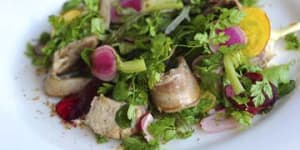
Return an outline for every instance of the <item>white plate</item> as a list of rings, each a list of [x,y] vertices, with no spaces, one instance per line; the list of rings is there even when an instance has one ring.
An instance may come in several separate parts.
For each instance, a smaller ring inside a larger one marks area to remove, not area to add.
[[[23,55],[25,48],[26,42],[37,37],[41,31],[48,29],[47,20],[47,16],[58,11],[63,2],[62,0],[1,0],[0,11],[0,30],[1,48],[0,61],[1,70],[0,79],[0,115],[1,119],[0,132],[0,149],[4,150],[9,149],[14,149],[73,150],[92,149],[90,150],[109,149],[114,149],[118,146],[115,141],[104,145],[97,145],[93,137],[87,129],[76,129],[66,130],[60,123],[59,119],[55,117],[50,117],[50,109],[44,104],[46,101],[53,102],[57,100],[45,97],[41,90],[43,77],[35,75],[35,69],[31,66],[29,60]],[[164,146],[168,149],[204,149],[208,150],[229,149],[242,149],[240,150],[265,149],[279,150],[286,149],[299,149],[300,124],[299,113],[300,115],[299,86],[294,92],[282,99],[271,113],[263,117],[249,129],[245,131],[234,131],[212,135],[196,132],[193,137],[185,140],[179,140],[173,141]],[[262,5],[266,10],[270,17],[273,27],[277,28],[299,20],[300,22],[300,1],[294,0],[287,0],[283,1],[277,0],[261,1]],[[300,52],[283,52],[283,47],[282,42],[279,42],[276,47],[279,56],[274,62],[278,63],[289,62],[294,59],[297,62],[293,69],[292,74],[296,79],[298,75],[296,71],[300,69],[299,60]],[[34,100],[37,96],[41,97],[37,101]],[[297,82],[299,85],[299,78]]]

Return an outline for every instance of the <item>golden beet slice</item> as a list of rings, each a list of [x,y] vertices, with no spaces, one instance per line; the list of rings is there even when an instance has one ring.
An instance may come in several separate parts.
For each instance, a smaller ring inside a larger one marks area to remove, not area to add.
[[[248,39],[246,46],[243,50],[243,52],[246,56],[250,57],[254,57],[258,55],[263,51],[269,40],[271,31],[271,27],[269,19],[265,12],[261,8],[253,7],[246,7],[241,10],[245,13],[245,17],[240,23],[240,27],[245,33]]]

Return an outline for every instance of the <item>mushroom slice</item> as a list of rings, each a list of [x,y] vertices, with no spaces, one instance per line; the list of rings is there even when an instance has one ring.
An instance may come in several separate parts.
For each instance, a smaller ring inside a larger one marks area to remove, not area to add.
[[[82,50],[85,48],[94,48],[98,45],[98,41],[97,37],[91,36],[92,37],[87,37],[81,40],[73,42],[69,44],[64,48],[59,50],[54,53],[54,57],[52,67],[44,83],[44,88],[47,95],[54,96],[63,97],[71,94],[79,92],[90,80],[89,78],[81,77],[63,77],[59,75],[64,74],[68,72],[73,69],[76,64],[80,59],[80,55]]]
[[[125,137],[127,137],[133,134],[137,131],[135,128],[128,128],[124,129],[120,128],[116,122],[115,121],[115,116],[117,112],[125,103],[121,103],[113,100],[104,96],[99,96],[101,97],[95,97],[91,105],[91,110],[90,108],[89,112],[86,117],[85,124],[86,124],[96,133],[105,137],[115,139],[121,139]],[[136,107],[135,114],[136,122],[142,116],[145,111],[145,107]]]
[[[161,81],[156,85],[154,87],[151,91],[152,99],[156,106],[157,106],[158,110],[165,112],[177,112],[183,109],[197,105],[200,95],[200,88],[198,83],[189,68],[186,62],[183,57],[179,57],[178,60],[178,67],[170,70],[169,73],[166,74],[161,77]]]

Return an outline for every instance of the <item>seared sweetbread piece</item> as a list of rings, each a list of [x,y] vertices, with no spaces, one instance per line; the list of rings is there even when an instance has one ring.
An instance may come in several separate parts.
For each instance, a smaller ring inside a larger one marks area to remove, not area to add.
[[[130,128],[123,129],[119,127],[115,120],[115,117],[117,112],[125,103],[118,102],[104,96],[99,96],[101,97],[95,97],[91,105],[91,108],[86,117],[85,124],[86,124],[97,134],[104,136],[108,138],[117,139],[121,139],[125,137],[127,137],[137,132],[135,126],[134,126]],[[145,113],[145,107],[139,107],[141,106],[135,108],[135,122],[137,122],[140,117]]]

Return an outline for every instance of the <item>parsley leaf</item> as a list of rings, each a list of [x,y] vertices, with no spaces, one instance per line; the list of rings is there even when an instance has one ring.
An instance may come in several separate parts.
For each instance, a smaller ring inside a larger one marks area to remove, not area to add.
[[[83,0],[83,1],[85,5],[89,11],[97,12],[99,8],[99,0]]]
[[[98,36],[99,39],[103,40],[105,38],[104,34],[105,36],[105,24],[102,18],[93,18],[91,21],[91,33],[92,33]]]
[[[117,123],[120,128],[128,128],[130,127],[132,122],[128,117],[128,116],[132,117],[129,115],[133,115],[131,113],[133,112],[128,113],[128,111],[130,107],[130,105],[126,104],[122,106],[117,112],[115,118],[116,123]]]
[[[130,103],[127,113],[127,117],[129,120],[133,120],[135,117],[135,106],[131,104]]]
[[[120,101],[125,101],[128,97],[130,94],[129,86],[126,82],[125,80],[119,80],[115,86],[113,90],[112,96],[115,100]]]
[[[87,67],[91,67],[91,63],[90,56],[92,54],[93,50],[89,48],[84,48],[82,52],[81,53],[81,59],[89,66]]]
[[[292,64],[284,64],[282,65],[274,66],[267,68],[266,69],[262,71],[264,78],[272,83],[276,86],[281,83],[288,83],[290,80],[290,65]]]
[[[100,95],[103,94],[104,95],[108,93],[113,90],[113,85],[109,83],[103,83],[98,89],[97,93]]]
[[[244,18],[245,14],[241,11],[237,9],[231,9],[224,8],[220,9],[220,11],[221,13],[215,26],[217,30],[218,29],[223,29],[239,24],[242,19]]]
[[[240,0],[241,4],[244,6],[256,6],[258,1],[259,0]]]
[[[148,129],[150,133],[156,140],[160,141],[167,142],[175,138],[176,138],[175,118],[168,117],[164,117],[154,122],[152,122],[148,128]]]
[[[97,144],[100,144],[108,142],[108,139],[104,136],[97,134],[95,135]]]
[[[285,46],[287,50],[299,50],[300,48],[300,40],[298,36],[294,33],[292,33],[287,35],[286,35],[284,39],[286,44]]]
[[[290,82],[286,83],[282,83],[278,85],[278,91],[279,97],[282,97],[286,95],[294,90],[296,86],[296,82],[294,80],[290,80]]]
[[[255,83],[257,84],[252,85],[251,90],[250,88],[251,96],[254,97],[253,100],[255,106],[257,107],[261,105],[265,102],[265,98],[266,98],[264,94],[270,98],[273,96],[272,88],[270,83],[268,82],[270,81],[264,80],[263,81],[259,81]]]
[[[235,120],[239,122],[239,124],[243,127],[247,127],[251,125],[252,121],[252,116],[249,112],[243,111],[232,111],[230,114]]]
[[[232,98],[240,105],[245,104],[247,104],[249,102],[249,98],[247,97],[236,96]]]
[[[158,82],[160,81],[160,74],[164,72],[165,68],[164,61],[170,57],[172,53],[172,39],[162,34],[160,34],[152,38],[151,41],[151,53],[147,53],[144,57],[148,69],[146,70],[146,74],[148,81],[148,85],[150,89]]]
[[[62,13],[66,12],[73,9],[79,8],[82,3],[82,0],[70,0],[66,2],[63,4],[62,11]]]
[[[124,149],[125,150],[161,150],[159,143],[160,142],[154,141],[147,142],[141,137],[127,137],[122,141],[122,145]]]

